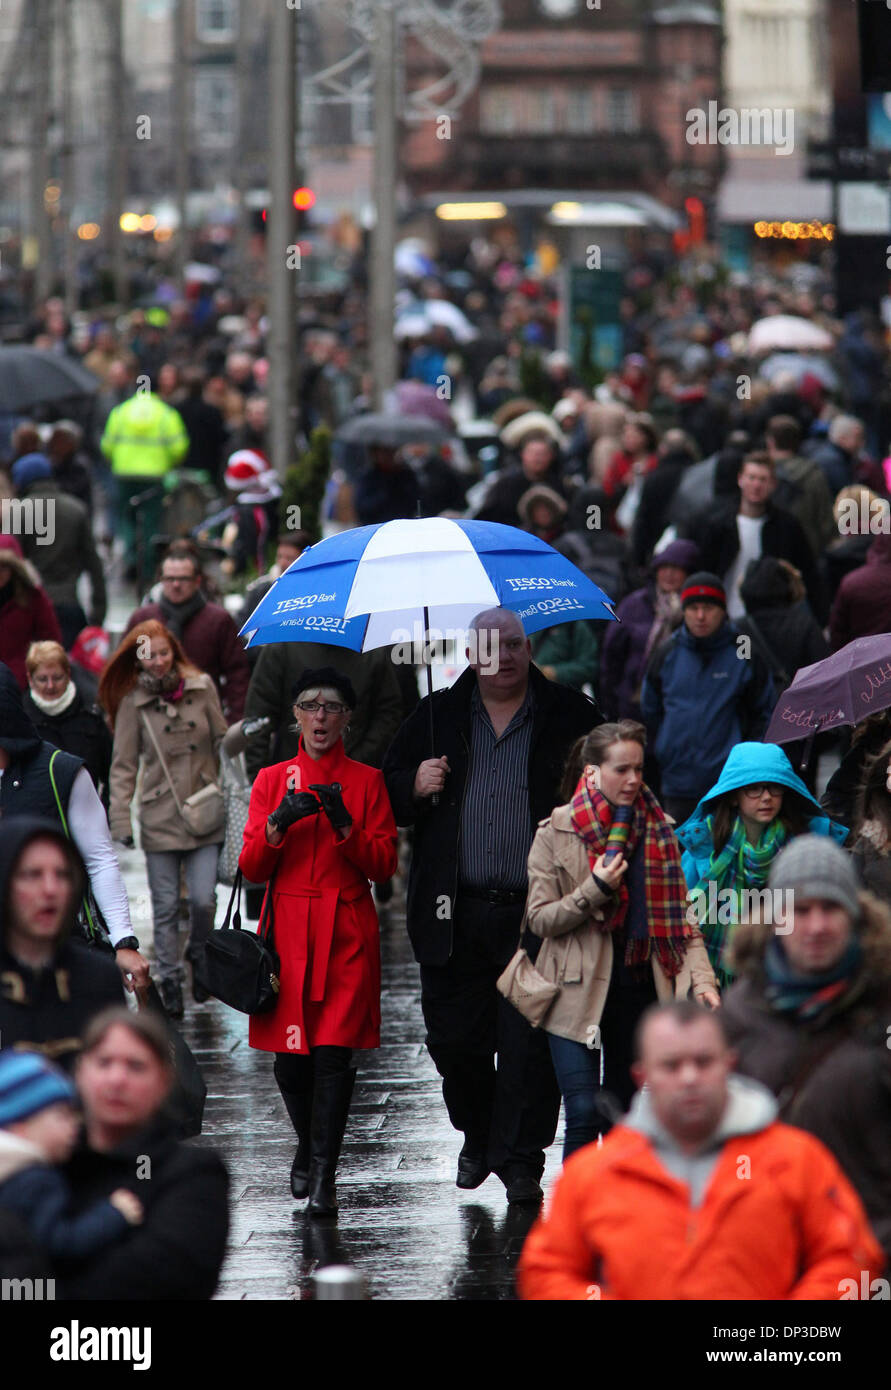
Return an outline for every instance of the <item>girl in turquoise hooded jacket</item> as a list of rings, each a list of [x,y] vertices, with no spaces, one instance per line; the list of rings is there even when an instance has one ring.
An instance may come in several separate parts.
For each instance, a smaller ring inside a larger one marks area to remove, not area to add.
[[[746,918],[749,899],[742,894],[764,890],[773,860],[792,837],[804,833],[827,835],[844,844],[848,829],[827,817],[795,771],[782,747],[772,743],[741,742],[734,747],[725,762],[717,782],[700,801],[692,815],[676,832],[683,848],[682,864],[688,887],[688,919],[699,923],[719,987],[726,988],[735,978],[725,956],[733,924]]]

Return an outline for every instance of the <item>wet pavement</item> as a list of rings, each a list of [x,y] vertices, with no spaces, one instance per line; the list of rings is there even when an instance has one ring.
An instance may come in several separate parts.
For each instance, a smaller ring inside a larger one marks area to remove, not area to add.
[[[507,1207],[504,1187],[494,1175],[472,1193],[456,1189],[454,1179],[461,1138],[450,1126],[442,1100],[439,1079],[424,1046],[418,973],[406,935],[401,884],[397,883],[392,904],[380,908],[382,952],[382,1047],[357,1054],[359,1070],[337,1181],[340,1212],[337,1221],[313,1221],[305,1216],[306,1203],[292,1200],[288,1176],[296,1142],[273,1078],[271,1055],[252,1050],[247,1044],[247,1018],[216,1001],[197,1006],[188,997],[182,1031],[202,1068],[208,1087],[203,1134],[193,1142],[218,1147],[230,1170],[231,1224],[229,1247],[217,1294],[219,1300],[311,1298],[313,1271],[328,1264],[348,1264],[362,1271],[373,1299],[462,1300],[513,1300],[513,1269],[535,1209]],[[122,866],[143,946],[150,947],[150,914],[140,852],[122,852]],[[561,1133],[549,1152],[544,1183],[546,1192],[560,1169]],[[230,890],[219,886],[217,924],[221,924]]]
[[[462,1137],[450,1126],[442,1099],[439,1078],[425,1048],[418,970],[406,934],[401,880],[395,880],[392,904],[380,908],[382,964],[382,1048],[357,1054],[359,1070],[337,1178],[339,1215],[336,1221],[311,1221],[289,1192],[289,1174],[296,1141],[273,1078],[271,1055],[252,1050],[247,1044],[248,1018],[213,1000],[199,1006],[186,994],[186,1017],[180,1027],[201,1066],[208,1088],[202,1136],[191,1142],[216,1146],[230,1171],[231,1231],[216,1298],[274,1300],[311,1298],[313,1271],[329,1264],[347,1264],[361,1270],[373,1299],[460,1300],[509,1300],[515,1298],[513,1270],[535,1209],[507,1206],[503,1184],[492,1175],[474,1192],[457,1190],[454,1180]],[[142,852],[118,849],[135,931],[151,959],[151,911]],[[122,631],[132,606],[124,593],[114,592],[107,625]],[[563,1122],[548,1155],[543,1185],[546,1193],[559,1172]],[[230,890],[218,885],[216,923],[221,926]],[[184,948],[188,927],[181,923],[181,943]]]

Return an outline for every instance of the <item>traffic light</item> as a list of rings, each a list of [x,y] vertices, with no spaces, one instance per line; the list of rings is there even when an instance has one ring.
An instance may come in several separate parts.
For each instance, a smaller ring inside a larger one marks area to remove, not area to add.
[[[296,231],[301,232],[308,229],[308,213],[316,203],[316,194],[310,187],[302,186],[294,190],[292,197],[292,203],[296,213]],[[267,207],[253,213],[252,222],[253,231],[265,235],[267,228]]]
[[[703,243],[706,238],[706,217],[704,205],[700,197],[686,197],[684,204],[688,219],[689,227],[689,241],[692,246]]]
[[[316,195],[312,189],[302,185],[294,191],[292,202],[297,214],[297,232],[305,232],[309,226],[308,214],[316,202]]]

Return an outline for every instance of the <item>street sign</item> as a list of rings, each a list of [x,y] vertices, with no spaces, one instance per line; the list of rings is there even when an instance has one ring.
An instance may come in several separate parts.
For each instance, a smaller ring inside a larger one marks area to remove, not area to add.
[[[602,371],[612,370],[620,364],[622,357],[622,331],[619,306],[623,291],[623,275],[620,271],[572,266],[569,270],[569,289],[568,302],[569,350],[574,366],[579,370],[594,364]]]
[[[841,183],[838,189],[838,225],[841,232],[849,235],[884,234],[891,232],[891,192],[886,188],[874,183]]]
[[[808,145],[806,172],[807,179],[821,179],[853,181],[879,181],[891,178],[891,149],[848,146],[840,145],[833,142],[812,142]]]

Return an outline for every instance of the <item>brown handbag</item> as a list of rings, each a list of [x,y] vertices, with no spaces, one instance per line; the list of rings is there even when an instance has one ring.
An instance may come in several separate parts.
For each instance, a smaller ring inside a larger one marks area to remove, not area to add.
[[[534,1027],[541,1026],[555,998],[560,992],[560,987],[544,978],[530,959],[524,947],[520,945],[496,983],[496,988],[527,1020]],[[519,934],[521,943],[527,919],[525,910]]]
[[[524,948],[520,946],[495,984],[496,988],[527,1020],[534,1027],[541,1026],[555,998],[560,992],[560,987],[548,981],[538,972]]]

